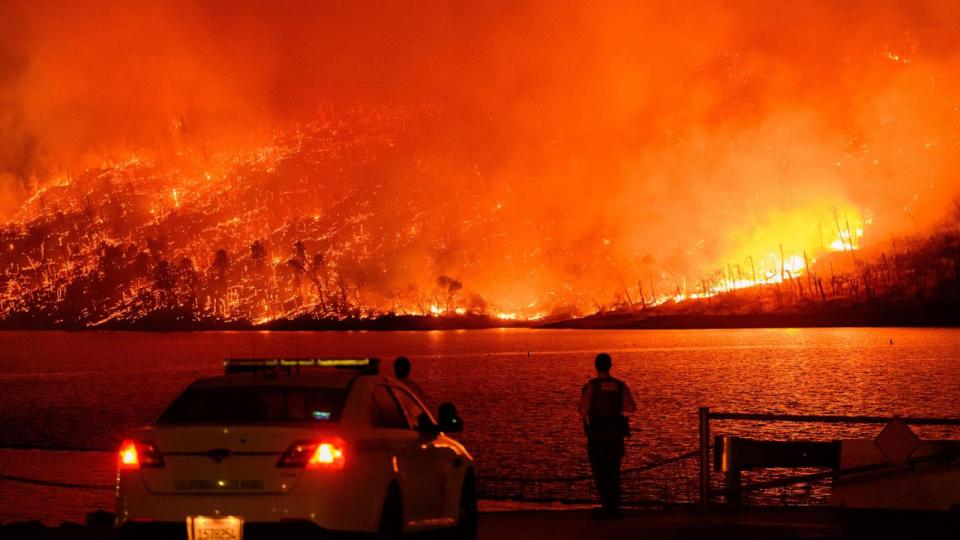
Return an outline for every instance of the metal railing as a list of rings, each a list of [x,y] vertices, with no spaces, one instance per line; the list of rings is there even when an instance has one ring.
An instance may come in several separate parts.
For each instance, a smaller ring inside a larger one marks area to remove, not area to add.
[[[699,412],[699,485],[698,506],[703,509],[708,508],[711,496],[715,494],[722,495],[727,493],[713,491],[710,486],[710,452],[711,420],[720,421],[781,422],[823,424],[864,425],[874,424],[885,425],[895,418],[908,425],[927,426],[960,426],[960,418],[905,417],[814,415],[769,414],[747,413],[713,412],[707,407],[700,407]],[[754,484],[750,489],[754,490],[765,489],[798,483],[820,480],[838,474],[837,470],[832,472],[808,474]]]
[[[0,472],[0,481],[39,486],[88,491],[111,491],[116,488],[115,484],[80,483],[51,480],[8,474]],[[87,447],[56,445],[37,446],[33,445],[0,445],[0,450],[40,450],[50,452],[78,452],[101,453],[114,453],[111,449],[96,447]]]
[[[115,485],[111,484],[93,484],[64,482],[33,478],[14,475],[0,474],[0,481],[5,481],[31,485],[69,489],[75,489],[89,491],[111,491],[115,489]]]
[[[699,478],[687,486],[694,487],[696,505],[706,510],[712,497],[728,495],[727,490],[715,490],[711,488],[710,464],[711,440],[711,421],[775,422],[852,425],[885,425],[894,417],[872,416],[805,415],[715,412],[702,406],[699,410],[699,446],[695,450],[623,470],[623,479],[698,457]],[[495,500],[514,500],[536,502],[588,503],[593,499],[593,477],[589,475],[558,477],[484,476],[479,479],[480,497]],[[837,475],[836,471],[796,475],[786,478],[754,482],[742,491],[753,491],[819,481]],[[69,483],[0,473],[0,480],[19,483],[74,489],[103,490],[113,489],[113,485]],[[919,426],[947,426],[960,427],[960,418],[898,417],[905,424]],[[679,500],[670,497],[668,484],[664,483],[661,497],[630,500],[630,504],[678,504]],[[113,452],[102,448],[54,447],[5,447],[9,449],[26,449],[31,448],[55,451]],[[630,491],[630,482],[624,482],[625,491]],[[687,501],[695,500],[691,496]]]
[[[567,504],[593,503],[593,475],[583,475],[560,477],[539,477],[484,475],[480,479],[480,497],[489,500],[511,500],[527,502],[557,502]],[[646,472],[694,458],[698,455],[698,451],[694,450],[674,456],[651,462],[640,466],[623,469],[621,474],[624,479]],[[663,485],[660,498],[630,499],[626,502],[633,506],[674,504],[678,502],[670,497],[668,485]],[[629,482],[623,482],[625,486],[629,492]]]
[[[533,503],[554,502],[569,504],[584,504],[593,502],[593,476],[581,475],[558,477],[541,477],[482,475],[479,479],[480,497],[490,500],[514,500]],[[56,488],[98,491],[109,491],[115,489],[114,484],[78,483],[29,477],[0,472],[0,481]],[[695,450],[634,467],[623,469],[624,479],[694,458],[698,455]],[[66,451],[71,452],[114,453],[110,448],[55,445],[3,445],[0,450],[40,450],[52,452]],[[671,497],[668,484],[657,488],[660,496],[629,500],[631,506],[677,504],[679,497]],[[690,485],[689,493],[693,494],[695,486]],[[624,482],[625,486],[629,492],[629,482]],[[686,497],[685,501],[690,501],[692,497]]]

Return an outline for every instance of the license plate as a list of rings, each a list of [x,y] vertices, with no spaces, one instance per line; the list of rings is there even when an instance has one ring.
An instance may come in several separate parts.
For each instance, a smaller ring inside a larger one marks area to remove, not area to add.
[[[243,518],[234,516],[218,517],[196,516],[187,516],[186,521],[189,540],[242,540],[243,522]]]

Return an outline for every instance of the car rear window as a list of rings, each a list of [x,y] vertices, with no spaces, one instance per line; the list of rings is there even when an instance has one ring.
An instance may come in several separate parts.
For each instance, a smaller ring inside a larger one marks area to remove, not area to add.
[[[322,424],[338,422],[346,397],[346,390],[340,388],[292,387],[223,387],[189,388],[174,401],[157,422],[161,424],[182,424],[205,423],[227,424],[248,423],[305,423]]]

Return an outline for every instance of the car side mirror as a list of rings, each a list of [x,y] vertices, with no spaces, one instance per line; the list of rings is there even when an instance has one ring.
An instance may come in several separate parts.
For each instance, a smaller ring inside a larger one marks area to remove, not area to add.
[[[463,431],[463,420],[458,414],[456,407],[452,403],[446,402],[440,405],[438,411],[439,427],[440,431],[447,433],[459,433]]]
[[[442,431],[439,425],[435,424],[427,413],[423,412],[418,416],[417,420],[416,431],[422,434],[432,435],[436,435]]]

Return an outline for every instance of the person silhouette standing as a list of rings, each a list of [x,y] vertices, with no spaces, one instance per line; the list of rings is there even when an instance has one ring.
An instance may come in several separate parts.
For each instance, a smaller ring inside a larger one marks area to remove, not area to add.
[[[597,491],[600,497],[602,506],[592,512],[591,517],[598,519],[620,518],[620,469],[625,450],[624,439],[629,436],[629,428],[625,415],[636,411],[636,406],[629,388],[625,383],[611,376],[612,359],[608,353],[600,353],[595,358],[594,364],[597,376],[583,386],[579,407],[587,437],[587,451]]]

